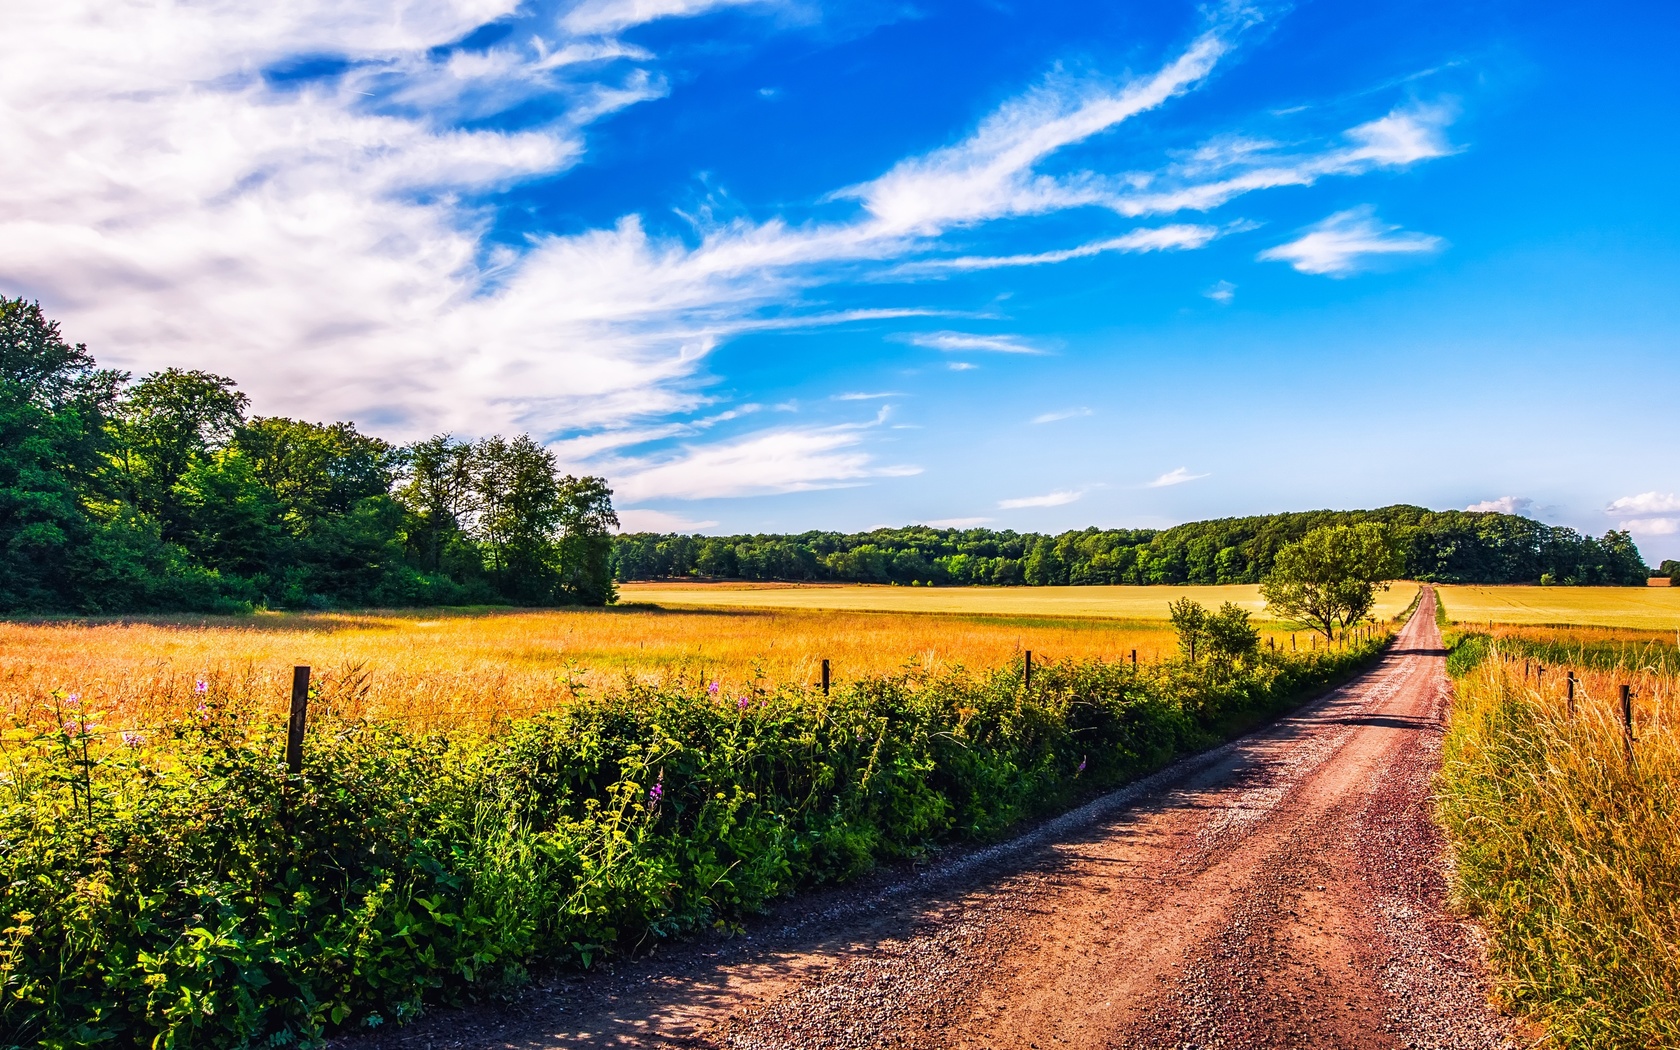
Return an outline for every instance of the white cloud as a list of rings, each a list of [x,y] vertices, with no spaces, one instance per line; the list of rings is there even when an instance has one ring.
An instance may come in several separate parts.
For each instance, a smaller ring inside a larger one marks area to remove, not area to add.
[[[1058,490],[1042,495],[999,500],[998,505],[1000,509],[1016,509],[1061,506],[1080,500],[1084,494],[1082,490]]]
[[[1220,280],[1211,286],[1202,293],[1205,297],[1221,304],[1227,304],[1233,301],[1236,285],[1227,280]]]
[[[1673,493],[1664,494],[1654,491],[1619,498],[1611,502],[1607,508],[1606,513],[1628,515],[1646,515],[1680,511],[1680,497]]]
[[[849,392],[832,396],[832,400],[841,401],[864,401],[906,396],[898,392]]]
[[[1146,487],[1157,488],[1178,485],[1210,476],[1206,473],[1198,474],[1191,474],[1186,467],[1179,467],[1163,474],[1147,483]]]
[[[931,333],[919,333],[903,336],[903,340],[913,345],[947,352],[974,351],[1030,355],[1044,355],[1049,352],[1024,341],[1021,337],[1009,335],[991,336],[944,331]]]
[[[1115,87],[1094,83],[1077,83],[1058,76],[997,110],[965,141],[900,163],[882,177],[839,194],[860,200],[871,215],[887,229],[909,233],[930,233],[951,226],[1015,215],[1036,214],[1098,199],[1071,182],[1036,175],[1034,166],[1049,155],[1156,108],[1206,77],[1230,46],[1226,31],[1220,27],[1199,37],[1184,53],[1155,73]]]
[[[1089,243],[1074,248],[1038,253],[1001,256],[967,256],[944,259],[932,259],[906,264],[900,272],[949,270],[964,271],[1051,264],[1117,251],[1138,252],[1201,248],[1219,235],[1219,229],[1213,226],[1181,224],[1157,228],[1136,230],[1122,236]]]
[[[1495,499],[1482,501],[1469,505],[1465,509],[1471,512],[1491,512],[1511,515],[1532,516],[1535,502],[1529,497],[1503,496]]]
[[[396,438],[444,429],[470,434],[519,428],[569,435],[562,448],[634,493],[749,493],[844,484],[911,469],[877,466],[854,432],[772,429],[654,460],[618,457],[640,434],[692,439],[703,424],[665,422],[708,403],[695,378],[710,350],[739,333],[925,314],[915,309],[812,313],[803,293],[869,263],[965,270],[1049,264],[1106,252],[1199,248],[1218,234],[1214,227],[1175,223],[1046,253],[930,259],[947,229],[1090,204],[1130,216],[1207,208],[1255,189],[1410,163],[1446,152],[1443,114],[1413,108],[1359,126],[1318,154],[1281,158],[1271,146],[1209,145],[1190,162],[1152,174],[1038,174],[1039,163],[1196,87],[1231,47],[1239,22],[1218,24],[1157,70],[1118,84],[1054,75],[997,110],[957,143],[902,160],[880,177],[839,194],[860,204],[853,218],[818,224],[697,218],[692,241],[652,235],[634,214],[609,227],[497,245],[493,190],[563,172],[584,156],[590,122],[669,92],[654,55],[613,35],[643,21],[701,13],[748,0],[582,0],[559,17],[511,0],[311,0],[268,6],[67,0],[9,11],[0,58],[0,287],[37,297],[108,364],[142,370],[173,364],[233,374],[266,411],[351,419]],[[936,332],[909,341],[942,351],[1045,354],[1018,336]],[[553,118],[524,130],[482,130],[533,99],[559,108]],[[318,57],[344,60],[343,71],[287,82],[270,71]],[[517,28],[489,49],[465,51],[454,44],[493,21]]]
[[[611,33],[661,18],[691,16],[715,9],[759,3],[773,3],[777,0],[582,0],[561,18],[562,27],[577,33]]]
[[[659,510],[634,508],[617,510],[620,521],[620,533],[646,532],[659,533],[692,533],[719,525],[716,520],[693,520],[682,515]]]
[[[617,462],[611,475],[616,497],[629,504],[656,499],[701,499],[763,495],[853,486],[874,478],[908,476],[921,472],[919,467],[903,465],[878,466],[861,447],[864,429],[855,425],[823,428],[783,428],[764,431],[708,445],[685,445],[678,454]]]
[[[984,525],[994,520],[993,518],[981,516],[977,517],[960,517],[926,520],[920,523],[933,528],[952,529],[967,529]]]
[[[1355,272],[1373,256],[1436,252],[1445,245],[1442,239],[1432,235],[1399,231],[1400,227],[1378,222],[1370,205],[1335,213],[1309,229],[1297,240],[1260,252],[1258,259],[1287,262],[1299,272],[1340,277]]]
[[[1607,514],[1621,516],[1620,527],[1636,536],[1669,536],[1680,532],[1680,517],[1668,516],[1671,512],[1680,512],[1680,494],[1652,491],[1614,499],[1605,510]]]
[[[1665,536],[1680,533],[1680,518],[1670,517],[1648,517],[1631,519],[1621,522],[1621,528],[1636,536]]]
[[[948,369],[954,371],[963,371],[972,370],[980,367],[970,362],[955,361],[947,364]]]
[[[1045,424],[1075,418],[1090,416],[1094,412],[1088,407],[1079,407],[1066,410],[1047,412],[1033,418],[1031,422],[1035,424]]]

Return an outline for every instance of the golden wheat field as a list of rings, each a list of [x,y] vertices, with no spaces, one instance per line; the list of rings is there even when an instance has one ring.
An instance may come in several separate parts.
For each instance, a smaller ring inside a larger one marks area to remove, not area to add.
[[[1045,659],[1128,656],[1134,647],[1143,661],[1158,659],[1175,645],[1175,635],[1162,623],[791,610],[611,610],[274,614],[189,621],[177,618],[105,623],[0,623],[0,681],[11,704],[39,702],[57,689],[126,722],[192,709],[206,692],[283,707],[293,664],[310,664],[321,702],[348,716],[397,717],[424,725],[453,726],[529,714],[584,691],[609,689],[632,680],[702,689],[715,680],[724,691],[814,682],[826,657],[836,680],[919,665],[932,670],[1003,665],[1028,648]]]
[[[248,617],[151,617],[112,622],[0,622],[0,687],[13,709],[72,694],[125,728],[194,709],[208,694],[280,712],[287,701],[292,666],[311,665],[319,704],[348,717],[394,718],[435,728],[480,725],[545,709],[581,693],[613,689],[631,681],[701,690],[716,682],[722,691],[811,685],[828,658],[833,681],[917,667],[933,671],[996,668],[1031,650],[1037,659],[1094,658],[1160,660],[1177,647],[1166,617],[1167,601],[1187,594],[1213,606],[1224,600],[1256,603],[1254,588],[1043,588],[1034,590],[1148,593],[1037,596],[998,589],[921,589],[875,587],[629,587],[621,607],[606,609],[262,613]],[[1381,614],[1397,612],[1411,600],[1411,588],[1386,595]],[[1289,629],[1269,623],[1267,636],[1288,647]],[[942,608],[907,612],[928,595]],[[898,600],[898,612],[866,608]],[[805,607],[777,607],[795,599]]]
[[[1680,628],[1680,588],[1654,587],[1614,587],[1466,586],[1446,585],[1436,588],[1447,616],[1454,622],[1471,624],[1492,622],[1508,624],[1602,626],[1674,631]]]
[[[1230,601],[1264,619],[1266,609],[1257,585],[1175,586],[935,587],[926,588],[860,584],[659,583],[628,583],[620,586],[620,602],[666,607],[769,608],[1033,616],[1053,616],[1153,620],[1166,620],[1169,602],[1186,596],[1211,608]],[[1416,595],[1417,585],[1401,582],[1379,595],[1375,615],[1386,620],[1404,610]]]

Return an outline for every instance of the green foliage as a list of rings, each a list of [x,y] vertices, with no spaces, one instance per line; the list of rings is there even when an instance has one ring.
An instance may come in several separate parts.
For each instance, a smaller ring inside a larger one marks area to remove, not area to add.
[[[283,732],[228,701],[225,682],[208,682],[193,717],[137,735],[112,736],[71,697],[55,697],[5,732],[0,781],[0,1027],[16,1045],[226,1047],[315,1043],[330,1031],[412,1019],[424,1006],[499,993],[537,962],[590,965],[605,955],[745,914],[799,887],[849,878],[887,860],[917,856],[940,842],[993,838],[1020,821],[1146,773],[1343,677],[1378,650],[1378,643],[1313,654],[1255,656],[1241,674],[1212,674],[1206,664],[1053,663],[1037,667],[1031,691],[1022,687],[1019,664],[988,674],[906,675],[857,681],[827,696],[797,692],[692,695],[633,686],[509,724],[494,734],[412,732],[387,724],[321,719],[311,724],[301,778],[284,774]]]
[[[1364,522],[1354,525],[1334,525],[1315,529],[1298,541],[1279,550],[1271,573],[1262,581],[1261,591],[1270,609],[1313,628],[1333,639],[1336,626],[1347,627],[1368,617],[1378,589],[1384,589],[1401,572],[1402,560],[1388,528],[1380,523]]]
[[[1670,559],[1665,559],[1658,570],[1657,575],[1668,577],[1672,584],[1680,585],[1680,560]]]
[[[0,611],[120,612],[183,609],[228,612],[263,605],[301,609],[343,605],[490,602],[607,604],[616,598],[611,570],[611,531],[617,524],[604,479],[558,476],[552,455],[527,436],[462,444],[445,435],[401,450],[346,423],[321,424],[275,417],[245,418],[249,403],[231,379],[201,371],[166,369],[125,387],[127,375],[97,369],[85,346],[68,346],[37,304],[0,297]]]
[[[1545,573],[1566,584],[1644,584],[1646,568],[1627,534],[1612,532],[1600,540],[1517,516],[1481,512],[1441,511],[1402,505],[1366,511],[1318,511],[1192,522],[1161,531],[1088,529],[1049,536],[983,529],[939,529],[917,526],[851,534],[809,532],[796,535],[681,536],[644,533],[620,536],[614,542],[614,568],[619,581],[690,577],[909,583],[919,581],[959,585],[1204,584],[1257,583],[1271,572],[1277,552],[1317,528],[1373,522],[1388,525],[1403,559],[1398,577],[1448,583],[1534,583]]]

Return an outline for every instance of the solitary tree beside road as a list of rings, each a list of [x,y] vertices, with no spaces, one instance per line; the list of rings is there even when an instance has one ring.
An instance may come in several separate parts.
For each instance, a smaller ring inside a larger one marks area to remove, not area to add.
[[[1262,581],[1261,592],[1270,609],[1333,638],[1336,626],[1346,627],[1370,615],[1377,591],[1386,589],[1401,571],[1402,557],[1387,527],[1376,522],[1315,528],[1298,541],[1278,550],[1272,573]]]

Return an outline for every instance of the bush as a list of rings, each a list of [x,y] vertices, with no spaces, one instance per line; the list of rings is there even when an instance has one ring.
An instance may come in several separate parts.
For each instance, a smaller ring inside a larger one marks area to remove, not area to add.
[[[1256,656],[1238,673],[1176,663],[1141,668],[1101,662],[1044,665],[1024,690],[1019,664],[987,674],[906,675],[858,681],[828,697],[802,692],[696,695],[634,687],[514,722],[491,734],[418,732],[390,724],[321,719],[311,724],[302,776],[284,774],[282,730],[250,715],[235,687],[209,682],[194,716],[146,734],[111,735],[71,697],[49,697],[7,730],[0,796],[0,1028],[16,1046],[238,1046],[317,1042],[335,1028],[407,1021],[426,1005],[491,994],[523,980],[531,963],[590,965],[603,954],[743,915],[803,886],[840,880],[946,842],[993,838],[1025,819],[1135,778],[1344,676],[1380,648],[1380,641],[1310,654]]]

